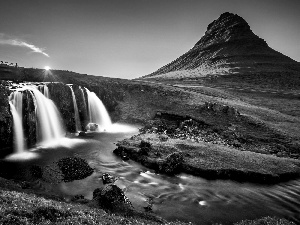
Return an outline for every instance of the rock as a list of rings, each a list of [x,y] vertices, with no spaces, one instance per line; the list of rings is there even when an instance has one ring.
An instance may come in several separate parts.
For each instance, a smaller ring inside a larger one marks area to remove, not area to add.
[[[92,131],[96,131],[98,128],[98,124],[94,123],[90,123],[86,126],[86,130]]]
[[[80,131],[82,132],[79,132],[78,136],[82,137],[86,137],[87,136],[86,132]]]
[[[70,181],[83,179],[91,175],[94,171],[89,165],[86,160],[82,159],[78,157],[67,157],[69,158],[64,158],[59,160],[57,163],[59,167],[62,172],[64,178],[62,179],[66,182],[70,182]]]
[[[129,156],[128,156],[126,148],[122,147],[123,146],[118,146],[118,148],[117,148],[112,152],[115,154],[121,157],[122,159],[122,160],[126,161],[129,160]]]
[[[151,145],[150,143],[143,140],[142,140],[139,146],[140,148],[140,154],[144,155],[148,155],[151,150]]]
[[[166,158],[159,162],[159,164],[158,168],[159,172],[161,172],[169,174],[175,174],[179,172],[180,172],[184,158],[183,159],[183,154],[180,152],[176,152],[169,154]]]
[[[164,134],[163,134],[159,135],[159,137],[160,141],[164,142],[168,140],[168,136]]]
[[[106,185],[104,184],[109,184],[113,183],[119,179],[115,177],[108,173],[103,173],[102,178],[103,184]]]
[[[108,184],[104,186],[105,187],[95,189],[93,193],[93,200],[95,200],[101,208],[107,209],[114,212],[125,212],[129,210],[133,209],[133,207],[131,203],[122,190],[117,186],[113,184]]]

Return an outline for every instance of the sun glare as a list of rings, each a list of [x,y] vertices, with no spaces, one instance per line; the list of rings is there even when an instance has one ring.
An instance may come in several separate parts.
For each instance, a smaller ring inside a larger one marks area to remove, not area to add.
[[[51,69],[49,66],[45,66],[44,69],[48,71]]]

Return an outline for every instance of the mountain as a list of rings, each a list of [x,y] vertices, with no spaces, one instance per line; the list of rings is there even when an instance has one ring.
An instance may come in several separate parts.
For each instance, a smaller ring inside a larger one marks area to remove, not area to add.
[[[254,34],[249,25],[241,16],[231,13],[225,12],[216,20],[209,24],[204,36],[195,44],[193,48],[175,60],[152,73],[143,77],[144,78],[166,79],[195,78],[204,77],[208,75],[222,75],[262,73],[287,72],[300,72],[300,63],[269,47],[266,41]]]

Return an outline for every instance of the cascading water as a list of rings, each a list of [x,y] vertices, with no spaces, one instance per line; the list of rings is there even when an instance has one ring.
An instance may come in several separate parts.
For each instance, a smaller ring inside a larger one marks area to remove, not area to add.
[[[78,108],[76,99],[72,86],[69,86],[71,90],[73,102],[74,110],[75,114],[75,118],[76,132],[80,131],[81,129],[81,125],[80,121]]]
[[[28,86],[24,86],[23,89],[26,90],[30,91],[34,100],[36,109],[37,121],[37,126],[38,134],[37,140],[42,143],[48,142],[59,139],[65,134],[64,130],[61,124],[61,119],[58,111],[53,101],[45,97],[36,87]]]
[[[14,143],[14,148],[16,153],[20,153],[24,151],[25,147],[24,140],[24,135],[22,121],[22,100],[23,96],[22,92],[16,91],[14,92],[12,92],[9,98],[10,109],[13,117],[14,134],[15,138]]]
[[[80,88],[79,86],[79,88],[81,92],[84,103],[84,106],[87,107],[86,101],[85,98],[84,91],[81,86]]]
[[[50,99],[49,89],[48,89],[47,85],[39,85],[38,88],[39,91],[44,94],[45,97]]]
[[[105,107],[102,102],[96,95],[94,92],[90,92],[87,88],[85,88],[87,93],[88,98],[88,102],[89,122],[91,123],[95,123],[99,126],[98,129],[100,131],[104,131],[109,128],[111,127],[112,123],[108,113]]]

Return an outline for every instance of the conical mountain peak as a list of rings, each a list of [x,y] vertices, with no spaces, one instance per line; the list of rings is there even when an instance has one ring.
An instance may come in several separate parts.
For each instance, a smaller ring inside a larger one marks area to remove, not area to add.
[[[212,44],[216,44],[224,42],[245,39],[255,39],[258,41],[265,42],[254,34],[251,29],[249,25],[243,18],[236,14],[225,12],[217,19],[208,25],[207,30],[202,38],[197,42],[195,46],[199,46],[206,47]]]
[[[261,38],[254,34],[249,25],[241,16],[231,13],[225,11],[220,17],[209,24],[204,36],[195,44],[193,48],[175,60],[143,78],[168,79],[173,79],[196,78],[211,75],[245,74],[254,73],[286,72],[286,69],[290,70],[295,64],[298,69],[299,63],[269,47],[267,43]]]

